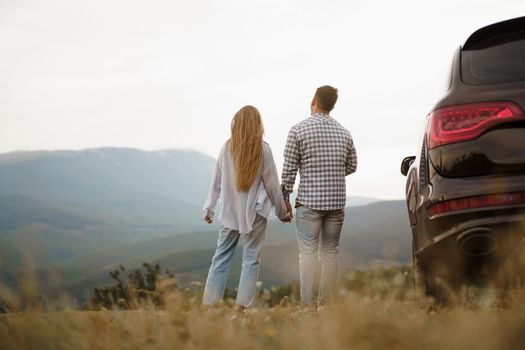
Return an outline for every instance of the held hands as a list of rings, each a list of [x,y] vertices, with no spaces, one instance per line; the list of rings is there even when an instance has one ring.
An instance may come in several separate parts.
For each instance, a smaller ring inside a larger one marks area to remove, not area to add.
[[[293,215],[293,210],[289,201],[285,201],[286,206],[287,210],[287,214],[286,218],[282,219],[281,218],[281,222],[285,223],[289,223],[292,221]]]
[[[293,210],[291,205],[289,201],[285,201],[286,206],[288,214],[291,220],[293,217]]]
[[[290,223],[291,221],[291,217],[289,213],[287,213],[287,216],[285,218],[281,219],[280,219],[282,223]]]

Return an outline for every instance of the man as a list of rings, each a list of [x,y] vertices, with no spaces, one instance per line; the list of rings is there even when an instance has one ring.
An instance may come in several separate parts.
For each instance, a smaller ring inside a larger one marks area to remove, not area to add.
[[[321,86],[316,91],[311,104],[311,116],[290,128],[284,153],[284,164],[282,174],[282,190],[289,213],[293,214],[289,198],[293,190],[297,171],[299,171],[300,179],[296,203],[296,229],[300,253],[299,258],[301,293],[301,303],[306,306],[311,305],[314,300],[313,292],[316,267],[320,259],[321,263],[318,303],[322,304],[327,302],[333,293],[337,277],[340,235],[345,213],[346,191],[345,176],[354,173],[357,167],[357,156],[350,132],[330,116],[338,97],[338,90],[330,86]]]

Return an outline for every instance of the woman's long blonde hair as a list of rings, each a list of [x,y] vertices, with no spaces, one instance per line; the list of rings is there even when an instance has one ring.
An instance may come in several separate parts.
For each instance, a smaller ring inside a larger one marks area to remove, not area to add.
[[[250,104],[241,108],[235,115],[231,124],[231,136],[229,144],[229,148],[235,161],[237,189],[243,192],[247,192],[255,179],[262,163],[262,146],[264,130],[261,117],[259,111]]]

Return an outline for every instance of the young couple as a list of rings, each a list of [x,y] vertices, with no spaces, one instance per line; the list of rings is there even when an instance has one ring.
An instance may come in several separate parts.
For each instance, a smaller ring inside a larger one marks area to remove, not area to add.
[[[219,217],[220,227],[216,251],[210,267],[204,291],[203,305],[212,305],[222,300],[225,287],[234,251],[240,236],[244,236],[244,242],[241,273],[236,302],[238,309],[243,310],[254,301],[260,264],[260,258],[268,218],[273,206],[279,219],[283,222],[291,222],[293,215],[289,197],[293,190],[296,175],[299,170],[300,179],[296,203],[296,230],[300,253],[299,257],[301,302],[306,307],[314,302],[313,288],[317,261],[321,261],[318,302],[325,303],[330,299],[336,283],[338,267],[339,240],[344,218],[346,195],[345,177],[357,170],[357,156],[350,132],[329,115],[338,99],[338,90],[330,86],[322,86],[317,89],[311,104],[311,116],[291,128],[289,132],[284,152],[284,164],[282,172],[282,186],[280,186],[276,167],[269,144],[263,142],[264,129],[258,110],[252,106],[245,106],[236,113],[231,124],[231,136],[222,147],[213,174],[211,189],[204,206],[204,220],[211,224],[214,218],[214,209],[220,196],[222,205]]]

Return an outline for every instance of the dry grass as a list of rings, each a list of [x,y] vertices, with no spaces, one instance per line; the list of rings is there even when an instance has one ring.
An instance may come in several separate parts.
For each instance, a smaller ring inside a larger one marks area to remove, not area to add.
[[[138,310],[84,311],[71,310],[53,312],[27,311],[0,316],[0,349],[232,349],[469,349],[525,349],[525,295],[520,289],[507,296],[505,307],[501,306],[497,295],[488,291],[472,291],[460,305],[453,308],[434,310],[430,301],[419,297],[408,287],[409,276],[405,273],[385,273],[359,275],[358,281],[355,273],[348,273],[345,277],[348,286],[339,288],[340,301],[316,313],[309,313],[291,304],[270,308],[259,306],[243,314],[235,312],[229,302],[212,310],[205,310],[199,306],[198,296],[178,291],[167,296],[165,309],[159,310],[147,305]],[[363,284],[363,277],[370,280]]]

